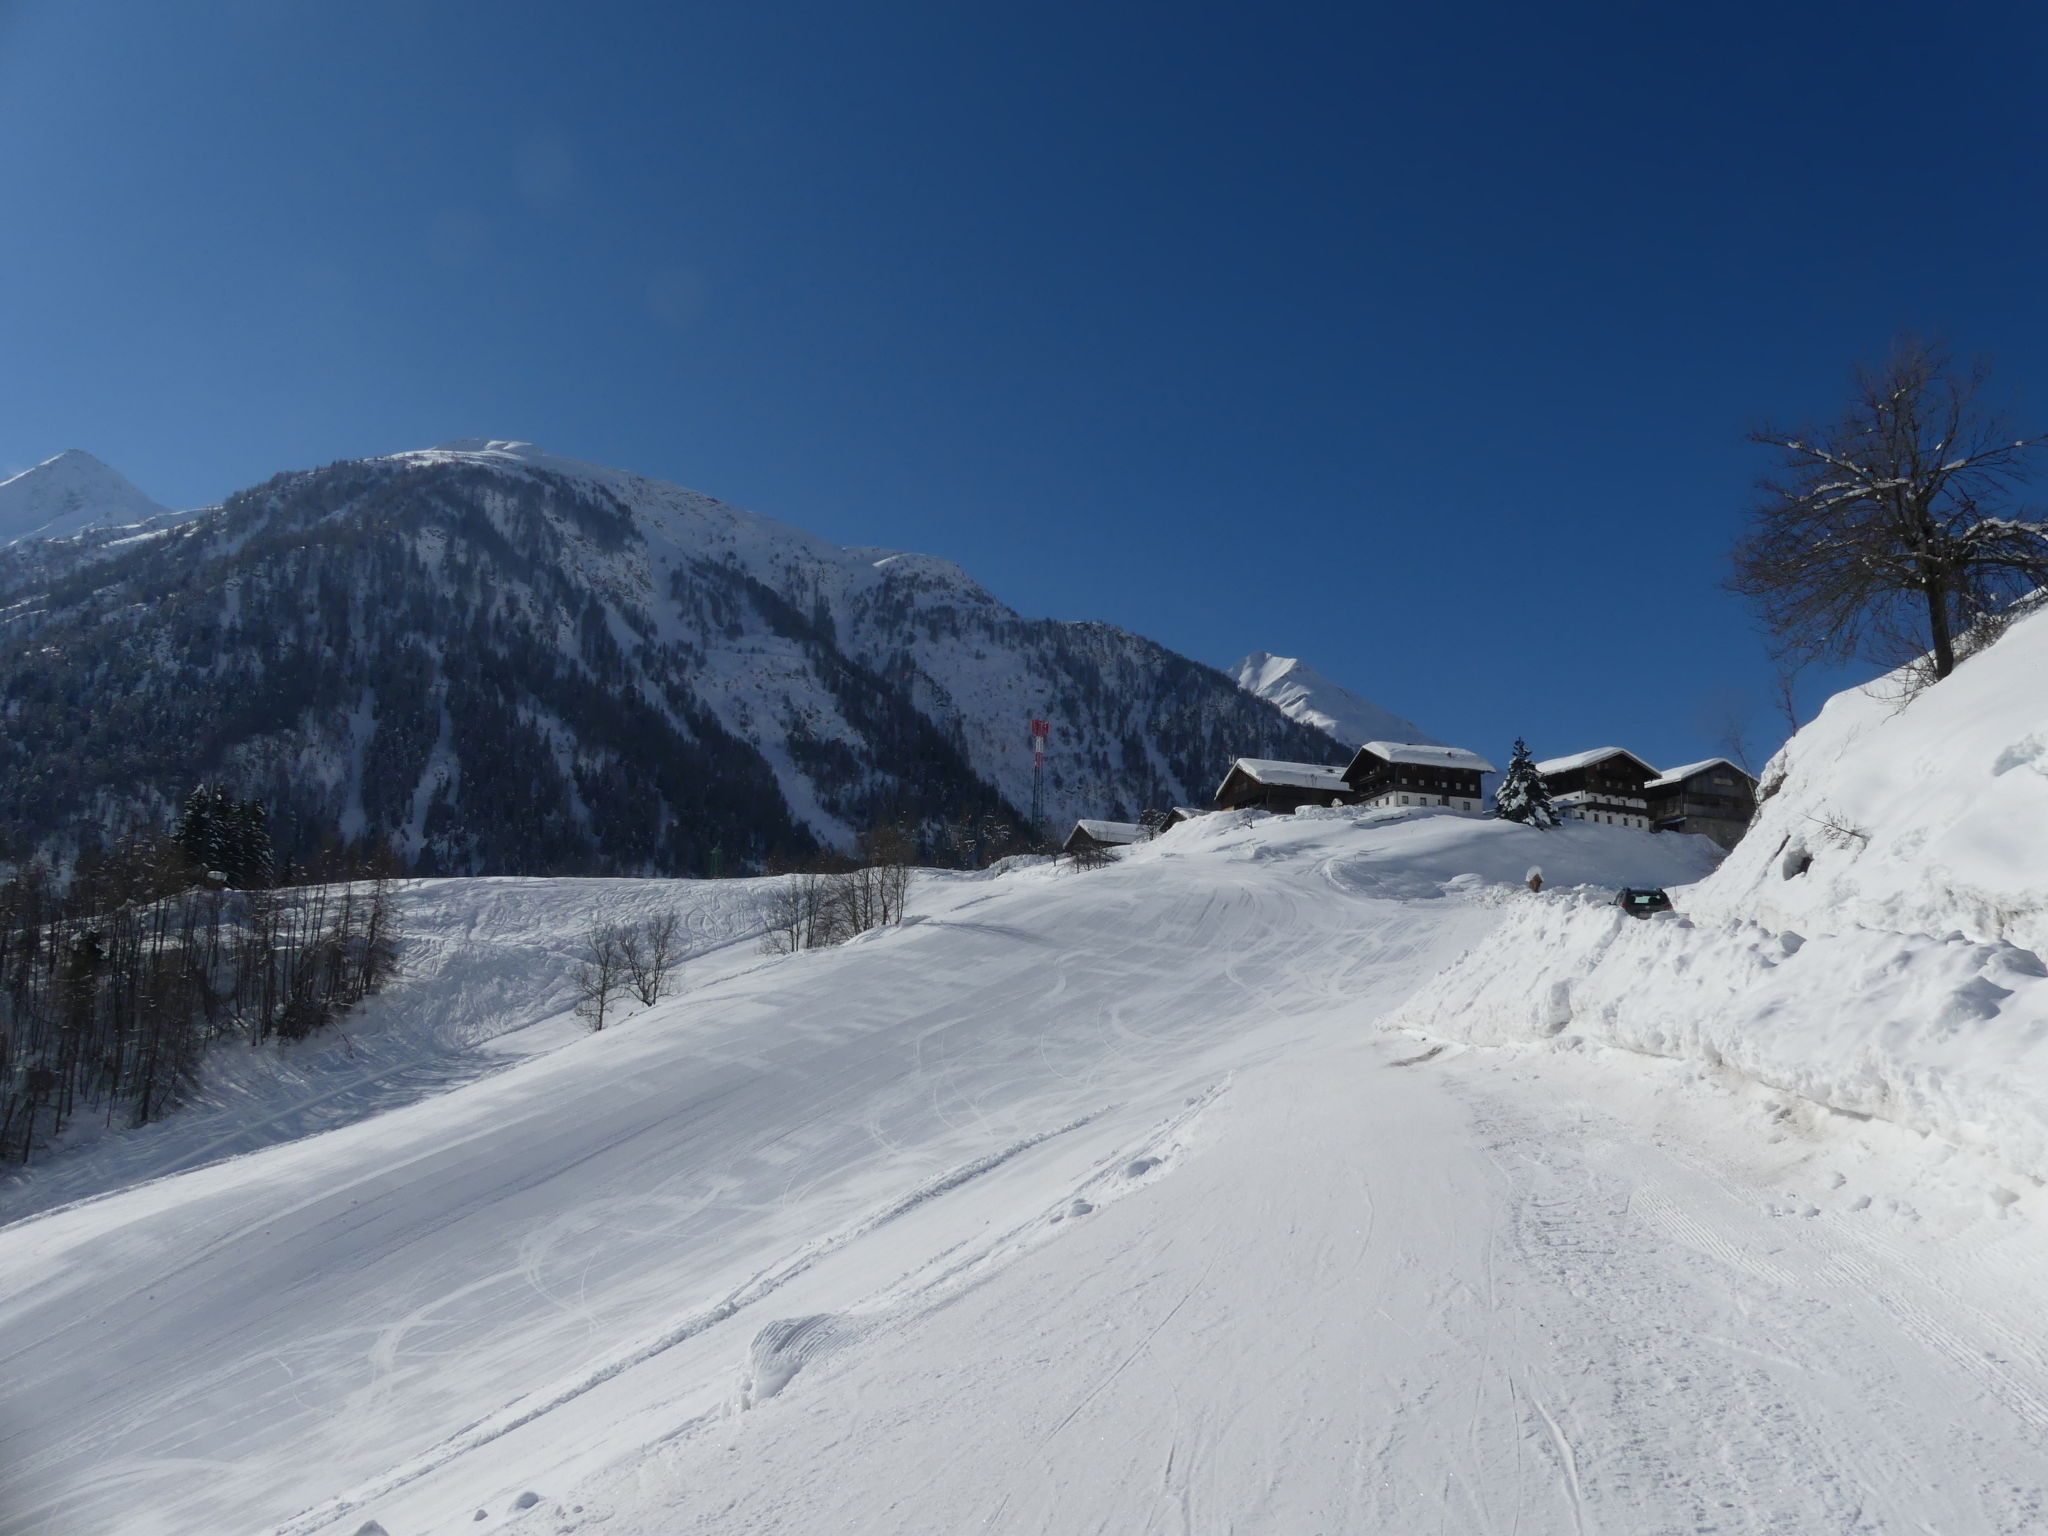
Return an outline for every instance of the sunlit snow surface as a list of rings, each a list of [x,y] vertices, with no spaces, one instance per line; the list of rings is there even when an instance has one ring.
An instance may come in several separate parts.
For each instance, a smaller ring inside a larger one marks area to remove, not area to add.
[[[92,527],[137,524],[169,513],[116,471],[85,452],[73,448],[0,482],[0,546],[29,537],[54,538],[70,536]]]
[[[1721,868],[1680,902],[1682,915],[1635,923],[1605,908],[1564,901],[1524,906],[1495,938],[1405,1007],[1401,1020],[1435,1036],[1480,1041],[1578,1037],[1733,1070],[1852,1115],[1873,1117],[1991,1153],[2028,1180],[2048,1178],[2048,686],[2048,612],[2025,620],[1941,684],[1910,695],[1895,677],[1836,696],[1767,768],[1758,820]],[[2011,1191],[1993,1182],[1983,1194],[1996,1205]]]
[[[1424,733],[1415,723],[1334,682],[1300,660],[1260,651],[1241,660],[1234,675],[1242,688],[1277,705],[1287,716],[1331,735],[1348,753],[1367,741],[1382,740],[1440,745],[1438,738]]]
[[[439,882],[407,896],[424,943],[374,1031],[432,1043],[434,998],[505,1063],[461,1088],[0,1228],[0,1421],[11,1479],[0,1530],[150,1533],[667,1533],[2009,1531],[2039,1529],[2048,1368],[2038,1341],[2041,1195],[2028,1185],[1994,1208],[1971,1193],[1986,1168],[1878,1122],[1836,1119],[1726,1074],[1585,1045],[1443,1046],[1377,1028],[1426,979],[1526,908],[1571,905],[1577,881],[1680,884],[1710,867],[1704,841],[1582,826],[1549,833],[1438,814],[1329,812],[1205,817],[1100,870],[924,879],[909,924],[833,950],[768,961],[747,940],[740,882],[666,887],[703,936],[678,996],[592,1037],[557,1016],[570,952],[608,882]],[[145,1175],[151,1140],[191,1156],[170,1126],[83,1149],[110,1184]],[[618,882],[621,900],[665,899],[653,882]],[[300,1088],[274,1081],[251,1095],[275,1109]]]

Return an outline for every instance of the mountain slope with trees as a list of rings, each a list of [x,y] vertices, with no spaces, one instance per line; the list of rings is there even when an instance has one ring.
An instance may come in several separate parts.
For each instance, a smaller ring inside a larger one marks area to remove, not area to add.
[[[1054,722],[1044,801],[1047,827],[1079,814],[1135,816],[1144,806],[1203,799],[1232,755],[1326,756],[1327,740],[1202,665],[1107,624],[1024,619],[941,558],[839,546],[697,493],[513,443],[466,440],[439,448],[279,475],[202,518],[109,546],[32,541],[1,553],[0,832],[11,854],[76,852],[79,825],[106,839],[159,822],[202,780],[265,805],[280,862],[318,859],[325,839],[388,844],[417,873],[719,873],[850,847],[870,827],[902,823],[930,855],[964,863],[1029,837],[1029,718]]]

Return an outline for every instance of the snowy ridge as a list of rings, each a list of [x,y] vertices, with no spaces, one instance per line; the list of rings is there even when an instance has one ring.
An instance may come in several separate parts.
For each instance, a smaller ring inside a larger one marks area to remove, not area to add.
[[[1241,688],[1273,703],[1286,715],[1327,734],[1352,751],[1366,741],[1381,740],[1440,745],[1439,739],[1422,731],[1416,724],[1331,681],[1301,660],[1258,651],[1241,660],[1235,673]]]
[[[117,472],[83,450],[70,449],[0,483],[0,547],[29,538],[62,538],[93,528],[133,525],[172,514]]]
[[[1763,806],[1744,839],[1710,878],[1673,894],[1680,916],[1639,921],[1564,898],[1529,898],[1482,952],[1470,953],[1405,1008],[1402,1022],[1434,1036],[1490,1042],[1577,1038],[1713,1064],[1852,1116],[1881,1118],[1959,1146],[1983,1148],[2026,1176],[2048,1178],[2048,796],[2048,699],[2038,681],[2048,663],[2048,615],[2033,615],[1942,683],[1909,698],[1897,676],[1838,695],[1765,769]]]

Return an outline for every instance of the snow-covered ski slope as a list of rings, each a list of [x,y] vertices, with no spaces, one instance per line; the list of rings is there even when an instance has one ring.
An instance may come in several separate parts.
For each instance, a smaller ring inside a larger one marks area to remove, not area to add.
[[[2021,1182],[1995,1211],[1972,1188],[1998,1171],[1875,1122],[1842,1120],[1705,1070],[1592,1047],[1431,1048],[1377,1027],[1421,982],[1533,902],[1519,882],[1533,861],[1559,886],[1689,880],[1710,865],[1704,841],[1582,826],[1549,833],[1429,812],[1214,816],[1176,829],[1103,871],[925,879],[909,924],[830,950],[770,961],[743,943],[704,944],[678,995],[593,1037],[525,1013],[503,1068],[436,1097],[0,1227],[0,1531],[74,1533],[517,1533],[1402,1532],[2021,1532],[2042,1528],[2048,1363],[2039,1340],[2044,1195]],[[590,913],[595,882],[474,882],[474,923],[455,919],[465,881],[427,892],[480,965],[494,928],[558,957],[527,962],[542,987]],[[480,1034],[521,1007],[444,950],[441,974]],[[676,903],[732,899],[728,888],[677,882]]]
[[[584,1027],[571,1013],[581,938],[593,915],[628,924],[672,908],[682,917],[681,952],[699,965],[737,949],[749,954],[761,934],[760,899],[769,881],[757,879],[680,883],[665,880],[484,878],[407,880],[395,887],[396,918],[405,939],[402,975],[335,1026],[294,1045],[213,1049],[196,1086],[173,1117],[137,1131],[75,1119],[58,1154],[24,1165],[0,1165],[0,1222],[355,1122],[472,1081],[582,1035]]]

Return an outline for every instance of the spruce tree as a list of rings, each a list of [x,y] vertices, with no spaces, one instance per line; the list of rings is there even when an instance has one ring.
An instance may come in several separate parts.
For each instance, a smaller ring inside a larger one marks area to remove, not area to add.
[[[229,802],[227,821],[231,830],[225,841],[223,870],[228,874],[228,884],[239,889],[269,889],[274,883],[274,854],[265,810],[260,801],[251,800],[244,802]]]
[[[191,791],[184,802],[176,839],[189,862],[201,875],[218,875],[226,885],[239,889],[265,889],[274,884],[274,852],[265,810],[260,801],[236,801],[221,784],[201,784]]]
[[[193,867],[201,876],[224,871],[229,828],[226,824],[233,802],[221,786],[201,783],[190,792],[184,802],[176,839]]]
[[[1558,826],[1560,818],[1550,798],[1547,787],[1524,741],[1517,738],[1509,766],[1495,793],[1497,817],[1541,828]]]

